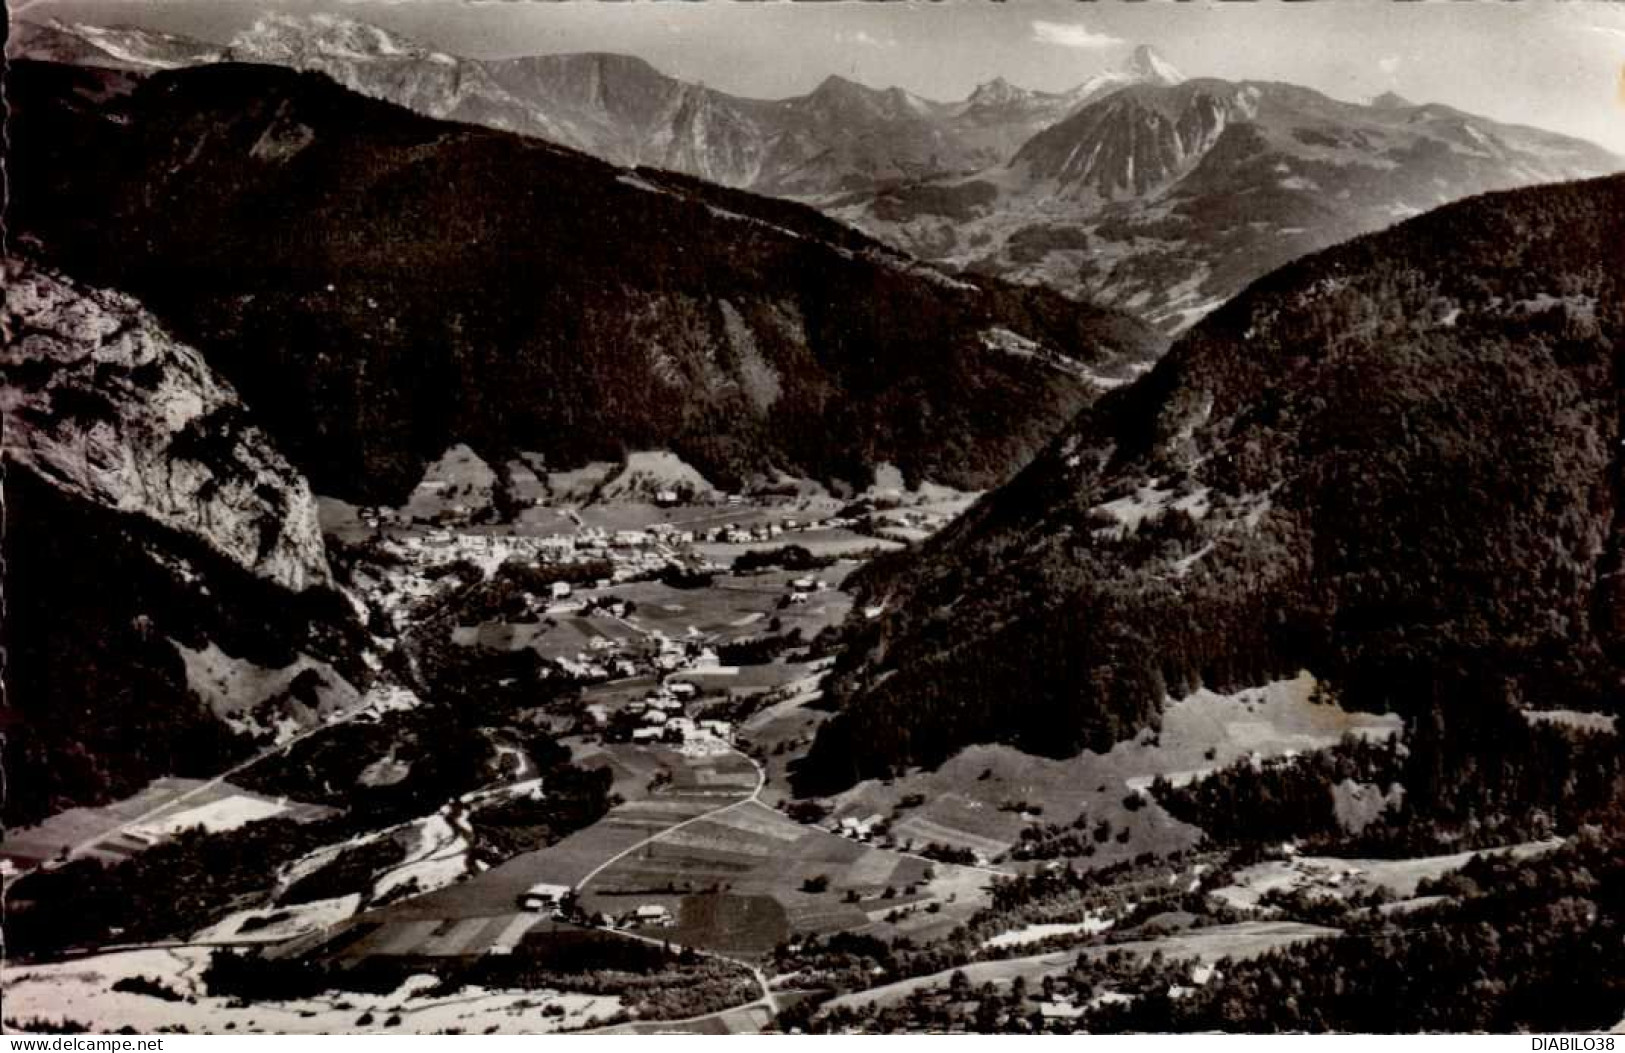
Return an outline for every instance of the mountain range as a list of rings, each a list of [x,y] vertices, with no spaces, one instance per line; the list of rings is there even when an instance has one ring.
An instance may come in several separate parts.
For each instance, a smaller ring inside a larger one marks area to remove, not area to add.
[[[267,14],[223,46],[135,29],[64,23],[24,23],[9,51],[16,56],[132,70],[152,70],[227,61],[271,64],[325,73],[349,88],[433,116],[537,136],[622,165],[661,168],[728,185],[784,196],[816,196],[891,182],[970,172],[1001,161],[1031,135],[1086,102],[1129,83],[1176,83],[1180,75],[1148,48],[1138,49],[1121,68],[1094,74],[1069,92],[1045,93],[1017,88],[1000,78],[982,85],[958,103],[936,102],[897,88],[878,90],[832,75],[807,95],[774,100],[744,98],[664,75],[639,58],[594,52],[480,60],[447,54],[373,25],[331,15]]]
[[[832,75],[807,95],[778,100],[747,99],[664,75],[639,58],[609,54],[567,54],[480,60],[447,54],[375,26],[340,17],[267,15],[223,45],[142,31],[64,23],[20,24],[11,54],[144,71],[224,61],[267,63],[326,73],[350,88],[425,114],[538,136],[622,165],[654,167],[809,203],[893,246],[956,270],[1000,276],[1123,308],[1175,333],[1272,269],[1307,253],[1475,193],[1617,172],[1622,159],[1579,140],[1385,94],[1367,104],[1345,102],[1287,83],[1187,79],[1149,47],[1137,47],[1120,67],[1096,73],[1065,93],[1034,92],[995,78],[954,103],[928,100],[899,88],[875,89]]]
[[[808,786],[822,789],[939,763],[969,744],[999,741],[1053,757],[1108,747],[1156,723],[1163,702],[1204,685],[1222,691],[1309,669],[1346,705],[1417,715],[1501,704],[1616,709],[1625,692],[1625,492],[1618,348],[1625,331],[1625,176],[1474,197],[1276,270],[1187,332],[1150,374],[1092,404],[1032,465],[912,556],[866,567],[860,602],[884,614],[854,623],[832,698],[841,711],[820,733],[802,772]]]
[[[429,462],[462,441],[491,461],[527,449],[561,466],[638,449],[670,448],[718,482],[735,487],[782,473],[865,486],[875,465],[891,463],[907,477],[979,489],[1009,477],[1085,402],[1160,354],[1161,340],[1128,314],[1088,307],[1046,290],[942,274],[803,207],[649,170],[626,170],[532,138],[426,118],[339,88],[326,75],[228,63],[147,75],[18,61],[10,83],[14,239],[83,281],[132,293],[233,383],[281,449],[323,495],[399,503]]]
[[[1270,82],[1232,82],[1203,78],[1172,84],[1134,83],[1088,104],[1026,140],[1007,161],[967,179],[941,179],[852,194],[821,203],[830,213],[917,255],[969,270],[1033,282],[1127,308],[1168,329],[1179,330],[1276,267],[1313,251],[1470,195],[1498,189],[1608,174],[1625,163],[1597,146],[1553,133],[1495,122],[1440,105],[1415,105],[1390,95],[1364,105],[1338,101],[1306,88]]]

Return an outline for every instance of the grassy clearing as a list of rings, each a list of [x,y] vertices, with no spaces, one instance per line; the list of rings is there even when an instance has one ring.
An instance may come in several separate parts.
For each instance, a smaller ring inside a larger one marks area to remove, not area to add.
[[[1418,885],[1425,880],[1433,880],[1463,866],[1474,857],[1494,852],[1467,852],[1406,859],[1358,859],[1323,856],[1305,856],[1259,863],[1237,872],[1231,885],[1214,891],[1216,898],[1243,911],[1257,908],[1263,898],[1271,892],[1288,893],[1303,891],[1332,898],[1345,899],[1381,889],[1404,901],[1416,896]],[[1526,858],[1556,849],[1562,842],[1555,840],[1524,843],[1504,849],[1516,858]]]
[[[1023,829],[1038,822],[1069,823],[1085,813],[1091,825],[1106,820],[1111,832],[1087,862],[1103,865],[1147,851],[1167,852],[1194,846],[1200,831],[1174,820],[1152,801],[1133,808],[1126,802],[1160,774],[1176,781],[1187,780],[1247,756],[1270,757],[1332,746],[1346,733],[1384,737],[1399,730],[1396,717],[1344,712],[1336,706],[1312,702],[1313,679],[1305,675],[1224,696],[1203,689],[1166,707],[1160,732],[1147,731],[1103,754],[1088,751],[1063,762],[1032,756],[1004,746],[979,746],[964,750],[935,771],[915,773],[889,782],[869,780],[830,800],[836,816],[894,815],[893,830],[898,839],[919,845],[933,841],[994,856],[1017,842]],[[922,799],[916,807],[898,808],[911,795]]]

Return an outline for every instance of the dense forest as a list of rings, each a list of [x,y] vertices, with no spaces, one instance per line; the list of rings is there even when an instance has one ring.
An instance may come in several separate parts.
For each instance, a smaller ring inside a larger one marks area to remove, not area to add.
[[[1479,705],[1617,709],[1625,644],[1621,569],[1618,342],[1625,333],[1625,178],[1476,197],[1309,258],[1266,277],[1193,329],[1144,380],[1100,399],[1031,466],[912,557],[878,562],[856,579],[868,604],[885,604],[885,617],[852,621],[832,695],[843,711],[823,729],[801,773],[803,788],[822,791],[943,759],[967,743],[1001,741],[1050,756],[1103,747],[1156,720],[1162,702],[1203,685],[1221,691],[1307,668],[1332,685],[1346,706],[1469,715]]]
[[[867,485],[874,465],[890,461],[906,475],[977,489],[1002,480],[1027,461],[1096,391],[1083,368],[1118,372],[1161,351],[1161,339],[1129,316],[1021,285],[949,278],[808,209],[662,172],[624,170],[536,139],[429,119],[346,91],[321,75],[234,64],[158,73],[149,78],[21,61],[11,69],[11,226],[69,274],[134,293],[229,379],[317,491],[356,500],[399,499],[451,444],[465,441],[492,463],[531,449],[558,464],[615,458],[628,449],[670,448],[723,485],[774,477],[770,469]]]

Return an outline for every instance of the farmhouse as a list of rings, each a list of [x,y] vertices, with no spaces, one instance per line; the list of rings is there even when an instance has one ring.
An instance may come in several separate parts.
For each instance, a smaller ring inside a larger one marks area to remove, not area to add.
[[[876,826],[884,821],[884,817],[877,813],[864,818],[849,817],[841,819],[839,823],[839,832],[845,836],[861,840],[867,840],[872,834]]]
[[[643,926],[669,926],[673,920],[670,910],[666,906],[646,904],[638,907],[632,912],[629,919],[632,924]]]
[[[634,743],[645,743],[662,741],[663,729],[659,727],[642,727],[634,730],[631,737]]]
[[[569,583],[560,581],[551,584],[551,597],[556,600],[568,598],[571,594],[572,588]]]
[[[690,700],[698,696],[698,686],[692,683],[683,681],[675,681],[666,685],[665,690],[676,700]]]
[[[527,889],[519,898],[519,905],[523,910],[537,912],[552,911],[557,912],[573,891],[570,886],[544,883],[538,883]]]

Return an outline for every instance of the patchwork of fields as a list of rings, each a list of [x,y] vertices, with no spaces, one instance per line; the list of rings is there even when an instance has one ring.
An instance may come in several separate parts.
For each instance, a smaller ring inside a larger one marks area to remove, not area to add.
[[[748,802],[670,833],[621,859],[598,875],[582,899],[587,909],[615,915],[640,904],[658,904],[670,908],[677,924],[659,934],[672,942],[743,955],[760,954],[793,934],[863,931],[881,935],[905,933],[924,940],[949,930],[987,902],[988,874],[872,847],[794,822],[757,802]]]
[[[231,830],[248,822],[275,817],[310,821],[331,813],[325,807],[271,798],[225,783],[208,783],[202,780],[168,777],[155,780],[136,795],[102,806],[70,809],[53,816],[36,826],[9,830],[0,846],[0,858],[28,868],[59,857],[64,850],[105,863],[117,863],[171,838],[184,829],[197,826],[212,831]]]

